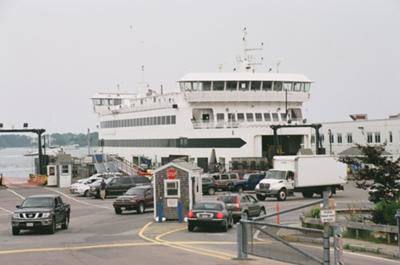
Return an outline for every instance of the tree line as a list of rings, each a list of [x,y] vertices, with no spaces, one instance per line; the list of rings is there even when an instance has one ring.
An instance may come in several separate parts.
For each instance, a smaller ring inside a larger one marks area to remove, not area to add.
[[[88,142],[88,138],[87,134],[61,133],[50,134],[44,135],[44,139],[42,141],[46,143],[46,146],[61,146],[72,145],[87,146]],[[25,135],[9,134],[4,135],[0,135],[0,148],[19,147],[29,147],[37,145],[37,137],[33,137]],[[94,132],[89,134],[90,142],[90,146],[98,146],[98,132]]]

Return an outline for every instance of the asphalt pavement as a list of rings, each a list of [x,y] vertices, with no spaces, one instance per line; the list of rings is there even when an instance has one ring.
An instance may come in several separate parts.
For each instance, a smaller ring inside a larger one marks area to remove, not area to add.
[[[236,254],[236,225],[226,233],[216,230],[197,229],[193,234],[188,232],[184,223],[180,224],[175,222],[159,223],[154,223],[153,212],[149,210],[143,214],[128,212],[121,215],[115,215],[112,206],[113,199],[100,200],[70,195],[68,191],[56,188],[28,187],[21,188],[15,187],[11,189],[0,189],[0,258],[1,264],[54,264],[83,264],[188,264],[284,264],[277,261],[250,256],[251,260],[241,261],[235,260]],[[35,194],[57,193],[61,194],[64,201],[70,204],[72,209],[70,226],[68,230],[58,230],[53,235],[24,231],[18,236],[11,236],[10,216],[16,205],[20,204],[23,198]],[[338,204],[351,207],[358,202],[362,204],[366,203],[367,195],[349,186],[344,192],[339,192],[336,197]],[[346,264],[395,264],[399,261],[359,254],[345,253]],[[283,202],[279,202],[280,209],[286,209],[318,199],[304,199],[299,196],[294,196]],[[298,222],[299,211],[281,216],[281,222],[286,223]],[[269,212],[275,212],[277,200],[273,199],[267,199],[264,203]]]

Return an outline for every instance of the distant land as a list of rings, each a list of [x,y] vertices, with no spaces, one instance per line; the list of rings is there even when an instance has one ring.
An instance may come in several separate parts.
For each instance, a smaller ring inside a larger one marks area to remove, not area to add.
[[[55,133],[50,135],[45,135],[46,141],[46,146],[57,146],[78,145],[81,147],[87,146],[88,143],[87,134],[60,133]],[[19,147],[29,147],[37,145],[37,137],[32,137],[24,135],[7,134],[5,135],[0,135],[0,148]],[[98,134],[98,132],[90,133],[90,146],[98,146]]]

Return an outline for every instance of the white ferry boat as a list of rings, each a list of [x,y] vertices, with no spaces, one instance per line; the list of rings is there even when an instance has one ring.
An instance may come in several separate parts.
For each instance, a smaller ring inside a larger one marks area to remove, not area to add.
[[[256,72],[250,51],[256,50],[247,48],[246,35],[243,36],[244,51],[240,67],[231,72],[197,73],[189,73],[178,80],[180,91],[165,93],[149,89],[145,95],[126,93],[97,93],[92,99],[95,111],[100,118],[99,137],[105,153],[117,154],[131,161],[134,156],[143,156],[152,160],[153,164],[159,165],[166,162],[172,158],[184,156],[206,169],[212,149],[214,148],[218,162],[228,170],[233,161],[248,160],[261,161],[270,155],[274,145],[273,131],[270,126],[276,124],[302,124],[306,122],[303,112],[303,103],[309,100],[311,80],[302,74],[294,74],[266,72]],[[301,148],[310,148],[311,128],[281,128],[279,132],[279,148],[280,154],[294,155]]]

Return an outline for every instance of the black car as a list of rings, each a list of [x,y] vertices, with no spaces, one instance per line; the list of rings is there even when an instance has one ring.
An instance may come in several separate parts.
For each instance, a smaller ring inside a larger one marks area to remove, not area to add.
[[[245,190],[254,190],[256,186],[261,180],[265,178],[265,172],[260,172],[262,173],[248,173],[243,176],[243,179],[236,182],[234,188],[235,191],[242,192]]]
[[[256,217],[262,215],[266,215],[266,211],[265,207],[258,202],[256,198],[251,195],[245,194],[230,194],[228,195],[222,195],[218,197],[218,200],[225,203],[228,210],[232,212],[234,222],[238,222],[244,214],[246,218],[251,217]]]
[[[217,189],[216,183],[215,182],[213,178],[209,177],[202,177],[202,191],[204,195],[214,195]]]
[[[193,231],[195,227],[221,227],[225,233],[233,224],[232,213],[228,210],[223,202],[200,202],[195,204],[192,210],[189,211],[187,216],[188,220],[187,225],[188,223],[188,231]]]
[[[150,185],[151,183],[150,178],[143,176],[115,176],[106,180],[106,196],[115,196],[124,194],[128,190],[133,187],[141,185]],[[90,186],[90,194],[96,198],[100,198],[100,186],[101,182],[96,182]]]
[[[147,208],[153,208],[153,187],[150,185],[145,185],[141,186],[137,186],[129,189],[124,195],[120,196],[113,202],[113,206],[116,214],[122,214],[123,211],[128,210],[136,210],[137,213],[144,213]]]
[[[22,229],[33,229],[42,228],[46,229],[48,233],[53,234],[55,233],[57,224],[61,224],[61,229],[67,229],[69,224],[70,216],[70,205],[63,202],[60,196],[51,194],[52,195],[36,195],[30,196],[23,201],[21,205],[17,205],[17,210],[13,213],[11,221],[13,235],[18,235]]]

